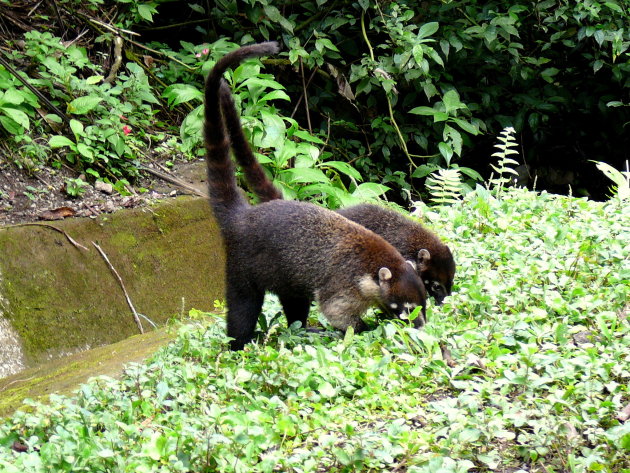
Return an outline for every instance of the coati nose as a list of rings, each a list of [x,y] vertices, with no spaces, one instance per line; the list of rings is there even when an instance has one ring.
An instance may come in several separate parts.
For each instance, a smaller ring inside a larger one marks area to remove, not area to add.
[[[418,329],[423,327],[425,324],[425,316],[422,307],[416,304],[408,303],[403,304],[403,309],[399,317],[403,320],[409,320],[410,316],[416,311],[415,317],[413,321],[414,327]]]

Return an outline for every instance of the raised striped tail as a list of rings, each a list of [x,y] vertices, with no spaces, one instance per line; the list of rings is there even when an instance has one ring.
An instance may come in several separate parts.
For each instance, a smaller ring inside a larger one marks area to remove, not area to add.
[[[243,47],[227,54],[217,62],[206,78],[205,87],[205,110],[204,133],[210,202],[216,217],[223,228],[230,215],[235,207],[247,204],[237,188],[234,167],[230,158],[230,139],[223,122],[219,96],[223,75],[228,68],[233,68],[247,58],[269,55],[278,52],[279,48],[277,42],[266,42]]]
[[[239,116],[229,86],[223,81],[220,90],[220,101],[225,123],[232,145],[234,156],[237,162],[241,167],[250,189],[258,198],[260,202],[266,202],[271,200],[282,199],[282,193],[273,184],[267,176],[254,154],[244,134]]]

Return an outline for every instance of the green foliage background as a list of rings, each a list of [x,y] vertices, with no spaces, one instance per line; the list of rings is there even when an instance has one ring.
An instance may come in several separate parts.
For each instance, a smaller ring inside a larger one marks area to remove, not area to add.
[[[566,192],[568,187],[544,176],[572,172],[573,192],[589,192],[602,199],[608,183],[591,179],[595,166],[588,160],[605,161],[621,170],[629,143],[630,36],[628,3],[616,0],[506,2],[449,1],[437,2],[359,0],[355,2],[328,0],[273,2],[269,0],[224,0],[211,4],[92,0],[57,2],[62,20],[85,28],[89,35],[67,48],[57,35],[68,34],[46,10],[36,9],[29,19],[48,30],[13,36],[8,44],[26,41],[26,47],[15,47],[7,58],[70,117],[83,122],[82,135],[65,128],[62,133],[75,147],[57,137],[50,145],[66,150],[65,157],[93,178],[115,181],[134,177],[145,150],[161,145],[156,151],[193,156],[199,148],[200,91],[205,73],[217,57],[239,44],[270,39],[283,43],[283,54],[266,61],[265,69],[246,67],[233,81],[249,134],[270,173],[290,197],[313,198],[334,206],[349,202],[360,182],[388,186],[359,191],[359,196],[380,195],[390,188],[389,198],[402,203],[423,193],[424,178],[440,169],[459,169],[469,188],[491,171],[487,160],[495,136],[506,126],[514,126],[524,161],[538,177],[538,186]],[[27,167],[50,159],[45,145],[33,139],[32,131],[51,135],[46,120],[60,120],[50,113],[44,122],[35,111],[43,105],[0,65],[0,128],[13,137],[19,155],[16,161]],[[123,66],[114,82],[103,81],[113,63],[115,37],[122,38]],[[97,18],[106,4],[108,18]],[[129,126],[133,133],[122,135],[123,125]],[[130,33],[131,29],[142,33],[140,39]],[[173,136],[180,123],[179,140]]]

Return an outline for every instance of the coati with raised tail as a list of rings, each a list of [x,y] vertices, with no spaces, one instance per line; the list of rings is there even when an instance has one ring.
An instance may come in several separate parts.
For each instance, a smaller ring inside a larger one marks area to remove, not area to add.
[[[424,285],[416,273],[413,262],[408,262],[383,238],[336,213],[308,203],[292,201],[274,200],[252,207],[238,190],[230,154],[231,143],[224,126],[219,99],[223,73],[246,58],[272,54],[279,50],[276,42],[268,42],[243,47],[228,54],[217,62],[206,78],[205,91],[205,120],[204,127],[210,203],[224,240],[226,256],[227,335],[232,338],[231,349],[240,349],[252,339],[265,292],[269,291],[278,294],[289,324],[299,320],[305,327],[311,299],[317,301],[323,314],[334,328],[344,330],[350,326],[360,332],[367,327],[360,317],[369,306],[378,305],[399,315],[420,306],[425,316],[426,296]],[[416,320],[417,327],[423,322],[419,316]]]
[[[373,204],[361,204],[337,210],[338,213],[381,236],[395,247],[405,259],[414,261],[428,293],[434,298],[437,304],[441,304],[446,296],[451,294],[455,270],[455,263],[450,249],[437,236],[417,222],[395,211]],[[282,194],[267,177],[252,151],[244,135],[231,92],[225,83],[221,90],[221,106],[228,132],[230,136],[236,161],[241,166],[248,184],[261,203],[282,199]]]

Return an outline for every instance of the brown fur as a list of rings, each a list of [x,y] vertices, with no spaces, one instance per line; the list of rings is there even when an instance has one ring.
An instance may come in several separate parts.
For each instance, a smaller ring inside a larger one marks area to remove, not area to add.
[[[419,305],[425,310],[426,296],[424,287],[411,265],[383,238],[338,214],[308,203],[274,200],[253,207],[248,204],[238,191],[230,156],[230,141],[226,133],[219,98],[223,73],[229,67],[234,67],[245,58],[271,54],[277,51],[277,43],[263,43],[241,48],[223,57],[210,72],[206,80],[205,130],[210,203],[220,226],[226,249],[227,334],[232,337],[231,348],[239,349],[252,338],[266,290],[278,294],[289,323],[298,321],[305,325],[310,303],[314,298],[319,303],[321,311],[334,327],[343,330],[351,326],[359,332],[366,326],[359,316],[371,305],[380,305],[386,308],[410,309]]]
[[[338,213],[383,237],[397,249],[404,258],[415,262],[419,273],[429,294],[440,304],[446,296],[451,294],[455,270],[455,264],[451,251],[437,236],[417,222],[392,210],[372,204],[362,204],[338,210]],[[228,132],[231,138],[235,158],[242,168],[249,186],[262,203],[282,199],[282,194],[267,177],[254,155],[243,133],[240,120],[229,88],[225,83],[220,92],[221,107],[224,115]]]

